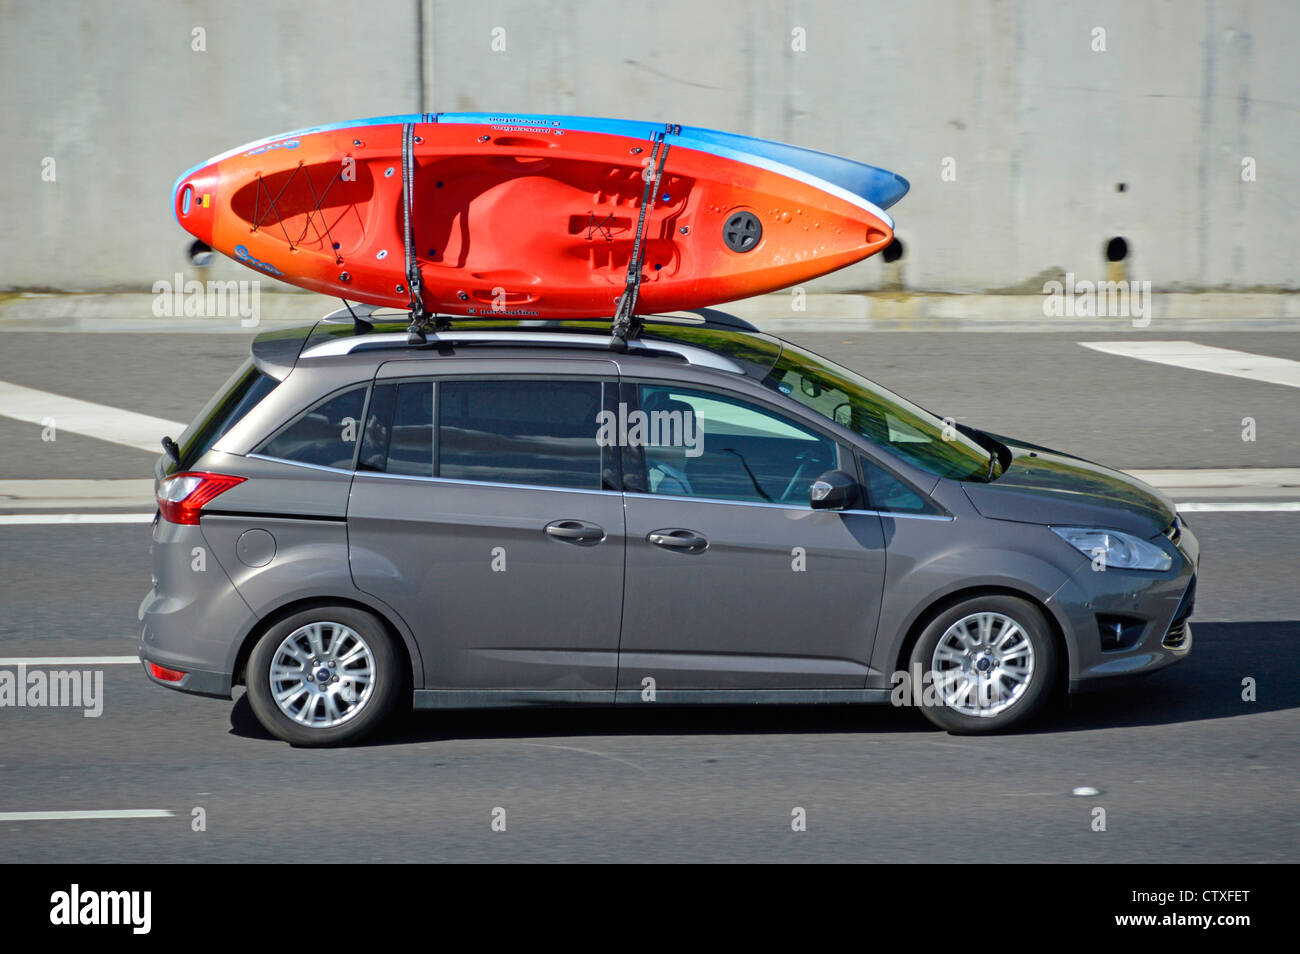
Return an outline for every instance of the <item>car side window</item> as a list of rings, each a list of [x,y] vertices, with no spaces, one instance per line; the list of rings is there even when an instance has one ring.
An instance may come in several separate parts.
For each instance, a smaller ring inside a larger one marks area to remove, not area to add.
[[[292,462],[352,470],[368,384],[362,384],[334,393],[303,412],[256,448],[254,453],[264,456]]]
[[[357,470],[416,476],[587,489],[617,489],[616,448],[603,448],[597,440],[602,399],[612,402],[617,396],[617,385],[594,380],[513,379],[461,381],[444,379],[391,382],[377,385],[370,402]]]
[[[718,393],[666,385],[639,385],[640,419],[630,422],[628,440],[643,447],[646,489],[652,494],[809,506],[809,487],[816,478],[836,465],[837,451],[834,441],[763,407]]]
[[[589,490],[602,489],[602,449],[598,439],[603,389],[602,382],[595,380],[518,379],[510,380],[442,380],[437,391],[437,476],[448,479],[527,484]]]
[[[861,465],[865,479],[868,509],[885,512],[937,514],[939,510],[925,497],[902,481],[867,458],[861,457]]]

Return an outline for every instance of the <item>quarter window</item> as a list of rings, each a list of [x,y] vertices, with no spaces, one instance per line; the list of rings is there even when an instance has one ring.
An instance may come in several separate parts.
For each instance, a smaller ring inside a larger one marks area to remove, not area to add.
[[[361,419],[368,385],[359,385],[331,395],[304,412],[254,450],[256,454],[293,462],[351,470],[361,426]]]
[[[890,473],[863,456],[861,462],[867,490],[867,506],[871,509],[884,512],[931,514],[940,512],[926,498]]]

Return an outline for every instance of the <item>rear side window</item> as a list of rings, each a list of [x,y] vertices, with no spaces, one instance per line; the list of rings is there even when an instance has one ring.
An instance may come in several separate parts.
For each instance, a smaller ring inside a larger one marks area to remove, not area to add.
[[[457,381],[411,381],[377,386],[368,413],[358,469],[412,476],[430,476],[456,480],[522,484],[593,490],[614,484],[610,477],[602,475],[602,448],[598,440],[604,385],[596,380],[513,379]],[[616,455],[613,449],[605,449],[607,467]],[[609,384],[609,399],[616,395],[616,385]]]
[[[278,384],[277,380],[259,371],[250,358],[246,360],[214,395],[177,440],[180,450],[180,462],[169,467],[168,473],[188,469],[253,408],[259,404]]]
[[[601,448],[597,438],[602,406],[602,385],[599,381],[516,380],[508,381],[447,381],[440,384],[438,398],[438,474],[441,478],[526,484],[597,490],[601,488]]]
[[[314,405],[283,427],[253,451],[259,455],[298,463],[352,470],[354,455],[361,428],[361,421],[368,385],[362,384],[333,394]]]

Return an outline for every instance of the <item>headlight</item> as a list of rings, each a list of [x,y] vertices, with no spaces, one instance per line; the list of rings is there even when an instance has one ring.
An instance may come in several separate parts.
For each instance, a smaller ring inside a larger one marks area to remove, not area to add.
[[[1055,527],[1051,530],[1091,560],[1101,558],[1105,566],[1123,569],[1162,571],[1170,569],[1173,560],[1167,552],[1148,541],[1120,531],[1094,528]]]

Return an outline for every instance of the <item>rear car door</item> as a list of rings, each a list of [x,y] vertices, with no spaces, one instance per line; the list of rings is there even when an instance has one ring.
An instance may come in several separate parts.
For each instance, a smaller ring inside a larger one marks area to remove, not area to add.
[[[803,421],[750,397],[667,379],[624,384],[624,399],[643,414],[643,440],[628,439],[625,457],[628,549],[619,690],[639,694],[653,678],[656,692],[702,690],[860,689],[865,686],[879,612],[886,557],[881,521],[877,513],[812,510],[808,487],[826,470],[856,468],[849,450]],[[671,427],[683,423],[680,440]]]
[[[425,689],[558,693],[588,701],[612,701],[615,687],[623,583],[624,523],[617,447],[602,447],[597,439],[600,412],[617,403],[617,367],[608,360],[548,359],[542,376],[535,360],[500,358],[389,361],[377,373],[347,515],[351,570],[357,586],[389,604],[415,632],[424,659]]]

